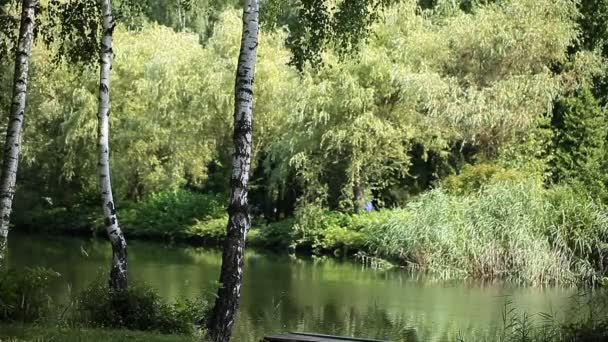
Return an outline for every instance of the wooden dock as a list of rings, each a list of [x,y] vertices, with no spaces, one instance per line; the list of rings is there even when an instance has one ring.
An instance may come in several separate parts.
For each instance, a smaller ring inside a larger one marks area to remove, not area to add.
[[[366,339],[347,337],[343,337],[327,335],[310,333],[295,332],[291,332],[286,334],[270,336],[264,337],[263,342],[343,342],[347,341],[356,342],[387,342],[389,341],[384,341],[372,339]]]

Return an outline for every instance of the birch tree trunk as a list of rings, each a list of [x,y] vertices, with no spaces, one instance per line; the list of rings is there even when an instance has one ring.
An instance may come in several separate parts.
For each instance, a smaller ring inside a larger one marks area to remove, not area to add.
[[[28,81],[30,54],[33,38],[33,33],[35,22],[35,11],[39,0],[23,0],[19,35],[15,60],[15,66],[11,107],[4,148],[2,171],[0,178],[0,269],[4,266],[5,254],[9,230],[10,217],[15,189],[20,151],[22,123],[23,124]]]
[[[182,0],[177,0],[178,22],[179,20],[180,32],[186,31],[185,30],[185,9],[182,8]]]
[[[214,342],[229,342],[231,336],[240,297],[243,274],[245,240],[247,232],[250,226],[250,220],[248,204],[248,183],[251,159],[253,127],[253,90],[258,39],[259,23],[259,5],[258,0],[246,0],[244,5],[242,38],[235,83],[235,101],[233,143],[235,149],[232,162],[231,191],[230,201],[228,209],[229,219],[220,275],[220,286],[213,310],[208,325],[210,337]]]
[[[109,158],[109,117],[111,109],[110,94],[110,74],[113,54],[112,49],[112,35],[115,23],[112,14],[111,0],[100,0],[102,12],[102,39],[100,49],[100,77],[98,114],[98,172],[105,227],[111,243],[113,255],[109,283],[111,291],[124,291],[127,287],[127,248],[126,241],[118,223],[115,205],[113,199],[110,175]]]

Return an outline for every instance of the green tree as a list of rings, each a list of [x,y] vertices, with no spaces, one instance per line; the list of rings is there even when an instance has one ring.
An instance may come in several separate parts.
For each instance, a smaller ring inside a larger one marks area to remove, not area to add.
[[[382,193],[407,186],[409,177],[417,177],[410,168],[411,158],[416,154],[419,159],[437,158],[446,160],[459,151],[453,146],[464,146],[475,151],[481,159],[496,158],[502,146],[513,143],[521,134],[536,126],[551,109],[551,100],[568,88],[565,81],[571,74],[556,75],[549,70],[553,64],[567,61],[567,49],[577,35],[575,23],[576,7],[569,1],[550,1],[515,0],[481,5],[469,14],[457,8],[445,12],[442,8],[421,14],[416,1],[401,1],[382,13],[384,20],[371,26],[373,34],[357,54],[347,58],[331,51],[324,53],[325,66],[315,69],[308,67],[303,70],[301,91],[292,97],[281,139],[273,145],[270,164],[279,164],[273,172],[288,176],[293,169],[305,190],[303,201],[319,201],[333,208],[356,208],[361,192],[370,199],[382,200]]]
[[[554,131],[554,146],[552,166],[553,172],[553,180],[557,182],[579,182],[583,184],[588,192],[594,196],[605,197],[606,193],[607,178],[605,172],[607,152],[605,146],[608,127],[605,111],[594,97],[590,89],[584,88],[572,95],[560,98],[554,111],[551,123]]]

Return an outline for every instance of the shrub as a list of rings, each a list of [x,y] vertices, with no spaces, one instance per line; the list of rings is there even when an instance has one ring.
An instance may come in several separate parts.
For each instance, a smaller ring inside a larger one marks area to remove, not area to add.
[[[296,246],[310,246],[317,250],[332,251],[334,252],[341,249],[353,251],[358,251],[366,248],[366,236],[374,231],[374,228],[379,225],[387,219],[392,211],[388,210],[378,211],[367,213],[351,214],[327,211],[315,206],[306,206],[298,209],[293,227],[293,234]]]
[[[199,222],[222,218],[225,214],[224,202],[220,195],[195,193],[187,190],[178,190],[173,192],[163,192],[150,195],[144,201],[134,204],[119,212],[119,216],[126,233],[136,236],[156,236],[187,237],[189,229]]]
[[[276,222],[264,222],[255,225],[255,227],[250,230],[247,236],[248,243],[260,247],[278,250],[282,249],[286,249],[292,246],[294,239],[293,229],[294,227],[294,219],[288,219]]]
[[[476,165],[465,165],[458,175],[453,175],[445,178],[441,184],[443,189],[450,193],[460,195],[464,195],[473,193],[494,182],[517,181],[528,177],[523,172],[512,169],[508,169],[502,166],[495,164],[478,164]]]
[[[224,214],[224,215],[220,217],[201,221],[195,218],[195,223],[184,232],[186,234],[182,237],[188,238],[199,237],[204,239],[209,242],[220,242],[225,238],[226,234],[226,229],[228,221],[228,215]]]
[[[43,319],[50,311],[53,307],[53,303],[49,293],[49,287],[52,281],[60,276],[59,274],[49,269],[39,267],[35,268],[27,268],[19,270],[11,269],[0,272],[0,321],[14,321],[31,322]]]
[[[205,316],[206,308],[206,303],[203,299],[193,300],[181,300],[171,304],[165,303],[160,297],[155,290],[147,286],[139,284],[132,284],[127,291],[115,293],[110,292],[105,281],[99,280],[94,282],[77,297],[77,321],[91,327],[116,328],[124,328],[133,330],[156,331],[169,334],[191,334],[195,332],[195,323]]]
[[[297,246],[310,246],[314,249],[329,250],[334,250],[343,247],[348,247],[352,244],[358,242],[359,234],[350,231],[349,226],[351,215],[344,213],[327,211],[316,205],[309,205],[300,208],[296,211],[296,215],[294,229],[295,242]]]

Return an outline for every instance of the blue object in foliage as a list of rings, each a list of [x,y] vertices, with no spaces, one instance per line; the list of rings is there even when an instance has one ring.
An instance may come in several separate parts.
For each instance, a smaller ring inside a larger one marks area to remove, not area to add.
[[[373,208],[373,203],[370,201],[368,201],[365,205],[364,209],[365,209],[366,212],[370,212],[373,211],[374,207]]]

